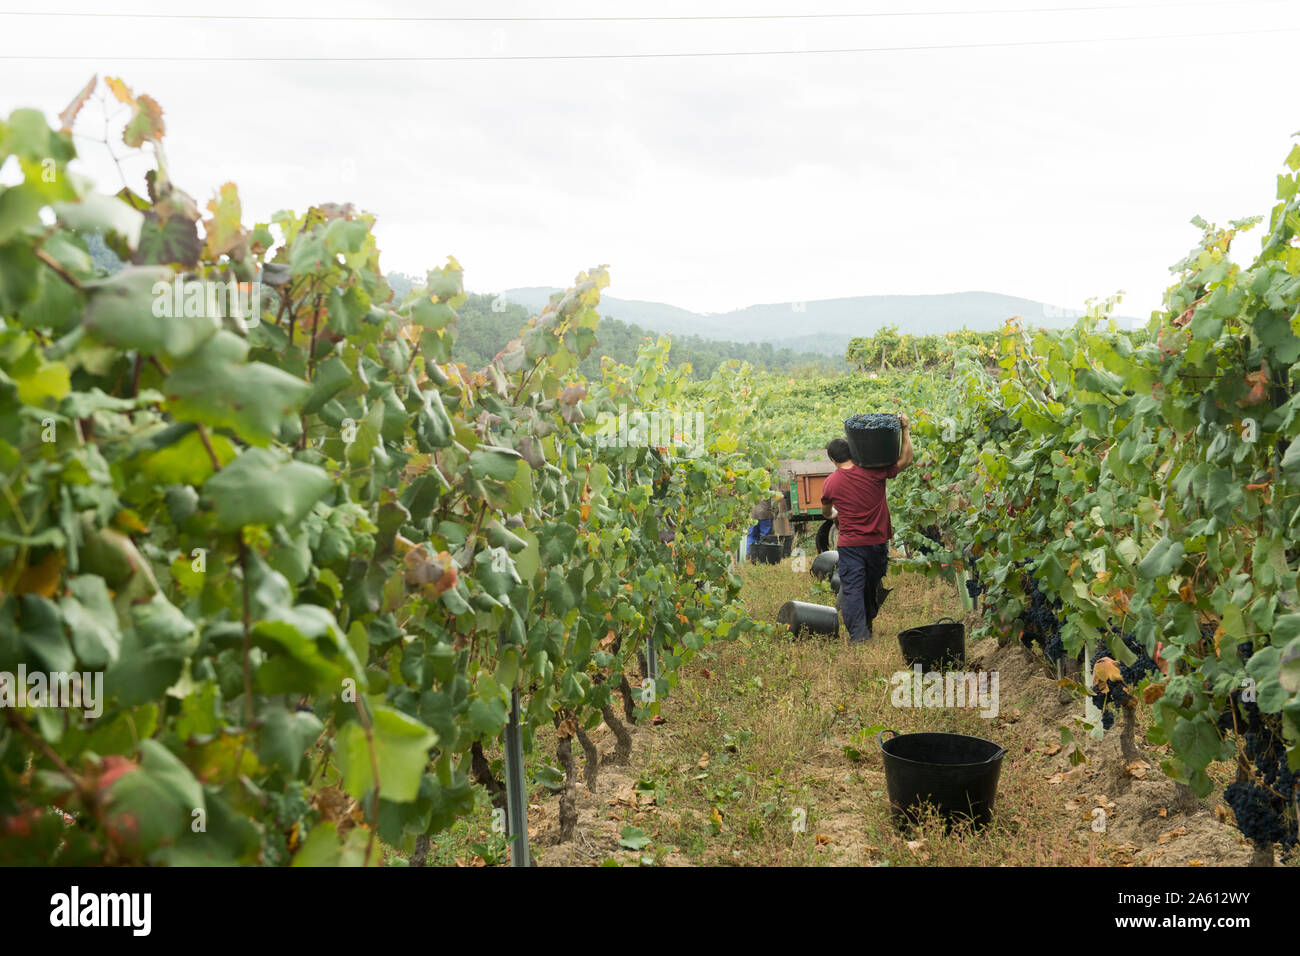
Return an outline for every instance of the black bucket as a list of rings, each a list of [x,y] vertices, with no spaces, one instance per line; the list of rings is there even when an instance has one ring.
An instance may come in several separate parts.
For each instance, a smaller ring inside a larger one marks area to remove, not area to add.
[[[820,552],[812,562],[810,570],[813,577],[819,581],[835,573],[838,563],[838,551],[834,550]]]
[[[778,623],[787,627],[794,636],[798,636],[805,630],[810,633],[837,636],[839,631],[839,614],[835,607],[819,605],[795,601],[788,601],[780,608],[777,615]]]
[[[892,816],[896,826],[903,828],[917,822],[920,808],[927,804],[933,807],[949,822],[960,819],[969,820],[978,828],[990,823],[1005,749],[996,744],[980,738],[950,733],[918,733],[898,735],[897,731],[887,730],[877,736],[882,755]],[[884,734],[895,735],[886,741]]]
[[[903,656],[909,666],[920,664],[925,671],[939,670],[943,662],[964,663],[964,648],[965,630],[964,625],[947,616],[934,624],[905,629],[897,635]]]
[[[763,540],[751,546],[749,553],[752,561],[764,564],[779,564],[783,556],[783,548],[779,541],[769,541]]]
[[[846,426],[845,435],[849,445],[851,457],[856,466],[866,468],[888,467],[897,463],[901,454],[902,446],[901,429],[880,428],[852,429]]]

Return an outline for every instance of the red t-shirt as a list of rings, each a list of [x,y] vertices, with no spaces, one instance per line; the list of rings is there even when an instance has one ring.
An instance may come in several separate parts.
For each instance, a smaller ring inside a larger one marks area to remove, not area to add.
[[[901,470],[898,465],[881,468],[865,469],[856,466],[846,469],[838,469],[825,480],[821,494],[822,503],[830,502],[838,511],[838,544],[848,546],[874,545],[888,542],[892,535],[892,526],[886,498],[886,480],[897,476]]]

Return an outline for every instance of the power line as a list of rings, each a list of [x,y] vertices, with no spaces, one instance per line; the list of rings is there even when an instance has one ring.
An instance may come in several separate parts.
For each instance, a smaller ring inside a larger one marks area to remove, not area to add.
[[[558,54],[416,56],[294,56],[190,55],[178,56],[0,54],[0,60],[17,61],[234,62],[429,62],[600,60],[739,57],[746,56],[790,56],[866,54],[1025,47],[1180,39],[1215,38],[1233,36],[1300,32],[1298,26],[1195,33],[1088,38],[1075,38],[977,43],[807,50],[766,50],[744,51]]]
[[[1097,6],[1090,5],[1026,8],[995,8],[972,10],[948,9],[921,11],[897,11],[791,14],[576,16],[377,16],[315,15],[137,13],[101,11],[84,12],[0,11],[0,16],[223,21],[345,22],[514,23],[641,22],[738,21],[899,18],[1093,12],[1118,10],[1221,6],[1228,0],[1174,0],[1174,2],[1136,2]],[[1286,3],[1293,0],[1243,0],[1252,4]]]

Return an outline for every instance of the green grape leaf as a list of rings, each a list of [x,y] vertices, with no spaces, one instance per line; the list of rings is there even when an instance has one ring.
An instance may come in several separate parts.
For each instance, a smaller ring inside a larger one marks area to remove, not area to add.
[[[381,797],[394,802],[410,802],[418,797],[422,776],[429,761],[428,752],[439,740],[433,730],[411,716],[386,706],[373,706],[371,719],[374,753],[377,762]],[[375,784],[372,770],[371,753],[365,730],[359,721],[350,721],[339,731],[337,752],[345,790],[359,799],[372,790]]]
[[[201,249],[201,244],[195,221],[183,215],[171,215],[163,218],[151,210],[144,213],[137,247],[131,258],[132,263],[138,265],[177,265],[190,270],[198,265]]]
[[[96,575],[84,574],[67,581],[68,595],[60,600],[61,615],[68,630],[79,662],[85,667],[92,669],[104,669],[118,659],[122,635],[119,627],[117,615],[103,578]]]
[[[267,658],[257,670],[256,685],[266,693],[312,693],[335,694],[345,689],[344,680],[351,680],[354,688],[364,686],[363,668],[331,612],[316,605],[299,605],[267,612],[252,628],[252,644],[267,652]]]
[[[236,335],[223,331],[215,335],[172,370],[164,385],[170,409],[177,420],[199,422],[214,428],[229,428],[249,443],[264,446],[270,443],[285,418],[297,411],[312,388],[306,382],[275,367],[258,362],[247,363],[248,344]]]
[[[506,483],[515,477],[521,457],[515,450],[497,446],[483,445],[471,452],[470,459],[471,475],[478,480],[489,478]]]
[[[1280,654],[1280,665],[1278,678],[1280,686],[1289,694],[1295,694],[1300,693],[1300,637],[1297,637],[1284,647]]]
[[[290,711],[282,705],[271,705],[262,714],[258,756],[260,763],[269,768],[276,769],[291,778],[297,776],[307,751],[324,730],[324,725],[316,715],[308,711]]]
[[[188,768],[158,741],[145,739],[140,742],[141,759],[139,765],[127,770],[115,779],[108,791],[109,802],[104,828],[115,841],[138,852],[152,850],[165,842],[177,839],[196,818],[195,811],[207,811],[204,790]]]
[[[1169,538],[1163,538],[1156,542],[1148,553],[1136,567],[1139,578],[1149,580],[1169,575],[1181,565],[1185,552],[1185,545],[1180,541],[1175,541]]]
[[[332,484],[328,474],[318,467],[297,461],[286,461],[274,452],[259,448],[249,448],[221,471],[212,476],[203,484],[203,496],[210,500],[216,514],[217,527],[223,531],[234,531],[249,525],[293,525],[300,521],[330,489]]]
[[[82,326],[97,340],[124,350],[137,350],[147,355],[182,359],[194,352],[218,332],[221,323],[216,316],[172,315],[172,272],[171,268],[154,266],[144,267],[131,266],[106,279],[82,283],[89,296]]]
[[[649,837],[638,827],[627,825],[622,828],[618,842],[619,846],[633,850],[640,850],[651,842]]]

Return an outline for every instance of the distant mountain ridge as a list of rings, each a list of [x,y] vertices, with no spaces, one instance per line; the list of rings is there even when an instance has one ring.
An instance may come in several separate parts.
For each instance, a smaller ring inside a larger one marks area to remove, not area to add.
[[[922,335],[961,330],[992,331],[1010,317],[1019,316],[1029,325],[1050,328],[1068,327],[1081,314],[1079,310],[1070,310],[1014,296],[980,291],[922,295],[870,295],[792,303],[759,304],[725,313],[701,314],[670,304],[601,296],[600,313],[657,332],[698,335],[705,338],[746,342],[770,342],[776,347],[841,356],[852,337],[872,335],[885,325],[895,324],[900,332]],[[537,312],[557,288],[529,287],[506,290],[502,297]]]

